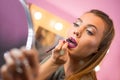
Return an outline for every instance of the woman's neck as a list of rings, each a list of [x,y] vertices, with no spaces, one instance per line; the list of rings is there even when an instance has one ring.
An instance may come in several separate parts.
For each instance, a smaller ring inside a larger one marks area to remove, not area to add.
[[[67,77],[71,75],[77,71],[79,68],[80,70],[80,68],[84,63],[84,61],[82,60],[78,60],[80,61],[76,60],[78,61],[69,59],[68,60],[64,65],[65,76]]]

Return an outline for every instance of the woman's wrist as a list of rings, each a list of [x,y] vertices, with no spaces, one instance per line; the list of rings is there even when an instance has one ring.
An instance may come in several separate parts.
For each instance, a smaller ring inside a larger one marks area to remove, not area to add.
[[[58,62],[55,58],[51,57],[50,57],[49,61],[51,64],[52,65],[58,67],[60,67],[62,64]]]

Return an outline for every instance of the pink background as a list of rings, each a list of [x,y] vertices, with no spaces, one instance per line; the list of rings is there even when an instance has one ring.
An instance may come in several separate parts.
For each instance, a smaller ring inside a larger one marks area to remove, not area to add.
[[[26,0],[29,2],[35,4],[40,7],[45,9],[54,14],[66,20],[71,23],[78,17],[86,11],[90,10],[91,9],[99,9],[107,13],[113,19],[115,27],[116,33],[114,40],[110,48],[110,50],[109,52],[104,59],[101,64],[101,68],[98,72],[97,74],[98,80],[120,80],[120,52],[119,54],[120,48],[120,30],[120,11],[119,7],[120,3],[120,0]],[[27,34],[27,27],[24,11],[23,11],[21,6],[18,1],[19,0],[1,0],[0,3],[0,53],[0,64],[2,65],[4,61],[3,60],[2,56],[4,51],[14,47],[20,47],[21,45],[25,45],[26,38]]]
[[[91,9],[97,9],[101,10],[105,12],[113,19],[116,32],[116,34],[114,40],[112,44],[109,52],[102,63],[101,64],[101,68],[99,72],[97,73],[98,79],[99,80],[120,80],[120,52],[119,54],[120,48],[120,37],[119,39],[120,35],[120,25],[119,27],[120,23],[120,10],[119,6],[120,4],[120,0],[29,0],[29,2],[33,3],[49,11],[58,16],[59,16],[68,21],[71,23],[75,20],[75,18],[79,17],[80,15],[86,11],[90,10]]]

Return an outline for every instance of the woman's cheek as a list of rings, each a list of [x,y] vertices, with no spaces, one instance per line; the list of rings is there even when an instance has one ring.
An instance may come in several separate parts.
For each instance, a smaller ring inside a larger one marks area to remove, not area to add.
[[[98,43],[97,40],[92,40],[91,43],[91,47],[98,47]]]
[[[69,28],[71,29],[68,29],[67,33],[67,37],[69,37],[73,34],[74,30],[74,28]]]
[[[98,44],[97,41],[91,41],[88,46],[87,49],[88,49],[90,53],[92,53],[96,52],[98,48]]]

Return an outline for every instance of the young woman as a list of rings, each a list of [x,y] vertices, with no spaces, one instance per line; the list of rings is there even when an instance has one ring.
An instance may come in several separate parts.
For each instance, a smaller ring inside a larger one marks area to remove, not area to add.
[[[94,69],[101,61],[104,57],[106,53],[109,48],[114,36],[114,29],[112,20],[110,19],[108,15],[101,11],[97,10],[92,10],[88,12],[87,12],[84,14],[73,23],[74,25],[70,30],[68,34],[68,38],[65,40],[60,40],[58,44],[52,51],[52,55],[44,62],[39,65],[39,63],[37,59],[37,55],[35,51],[33,50],[29,50],[29,51],[21,49],[22,50],[14,49],[9,52],[11,54],[6,54],[5,57],[6,63],[2,68],[2,76],[4,80],[12,80],[16,79],[23,80],[97,80],[96,75]],[[16,64],[16,60],[20,62],[18,63],[21,63],[21,67],[19,70]],[[14,78],[13,76],[14,74]]]

